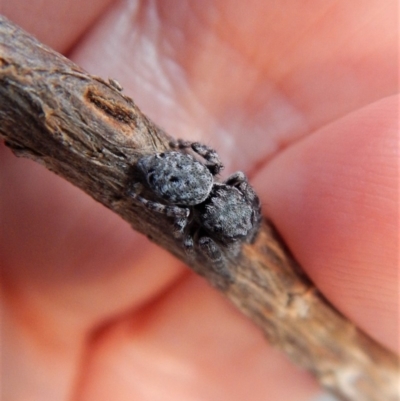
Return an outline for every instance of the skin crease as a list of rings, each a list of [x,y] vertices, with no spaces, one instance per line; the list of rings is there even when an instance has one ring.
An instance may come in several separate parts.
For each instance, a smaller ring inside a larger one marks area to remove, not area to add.
[[[3,0],[2,12],[63,53],[76,43],[68,56],[94,74],[117,79],[147,115],[176,137],[200,140],[218,149],[226,168],[224,175],[240,168],[250,175],[263,203],[264,211],[275,223],[299,262],[329,300],[368,334],[387,347],[398,353],[398,224],[397,163],[398,130],[396,1],[250,1],[244,2],[222,1],[186,2],[158,1],[116,3],[104,11],[105,2],[91,2],[91,14],[101,18],[83,18],[75,5],[65,11],[65,0],[41,2],[46,6],[25,10],[30,2]],[[125,223],[77,189],[33,162],[16,158],[0,144],[0,248],[2,319],[2,399],[7,400],[159,400],[308,400],[320,390],[309,375],[293,366],[281,353],[271,348],[254,326],[217,293],[168,254],[134,232]],[[42,21],[48,24],[47,12],[57,18],[51,31],[43,34]]]

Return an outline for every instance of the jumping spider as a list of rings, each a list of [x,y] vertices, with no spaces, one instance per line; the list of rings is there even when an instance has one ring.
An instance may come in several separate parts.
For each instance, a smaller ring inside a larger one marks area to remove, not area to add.
[[[204,257],[218,273],[224,273],[226,262],[226,255],[238,256],[243,242],[252,242],[258,231],[261,218],[260,202],[256,194],[249,184],[243,172],[237,172],[222,182],[217,182],[213,179],[221,170],[223,166],[216,151],[203,144],[179,141],[171,143],[173,150],[141,157],[137,164],[144,185],[156,201],[149,200],[141,196],[144,186],[140,183],[135,183],[130,190],[130,195],[148,209],[173,218],[174,236],[182,239],[186,252],[193,257],[198,256]],[[201,162],[189,153],[190,151],[201,157]]]

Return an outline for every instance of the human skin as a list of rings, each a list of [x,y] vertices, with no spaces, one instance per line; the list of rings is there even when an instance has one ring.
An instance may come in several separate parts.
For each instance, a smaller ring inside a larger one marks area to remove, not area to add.
[[[142,110],[174,137],[202,141],[218,149],[228,174],[238,169],[246,171],[262,200],[264,213],[273,221],[300,264],[328,300],[376,341],[398,354],[399,349],[398,272],[398,106],[396,1],[230,1],[171,1],[125,2],[44,0],[3,0],[1,12],[94,74],[117,79]],[[150,401],[167,400],[293,401],[308,400],[320,390],[309,374],[297,368],[266,342],[258,328],[234,309],[223,297],[181,263],[130,229],[126,223],[76,188],[31,161],[16,158],[2,143],[0,147],[0,246],[2,321],[2,395],[4,400]]]

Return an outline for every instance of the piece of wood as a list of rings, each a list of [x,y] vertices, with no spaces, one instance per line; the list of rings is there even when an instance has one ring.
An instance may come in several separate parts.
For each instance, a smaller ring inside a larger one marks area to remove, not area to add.
[[[127,195],[127,187],[134,178],[136,161],[142,155],[169,149],[170,137],[143,114],[129,97],[125,97],[116,83],[91,76],[73,63],[40,43],[4,18],[0,16],[0,135],[15,154],[35,160],[80,188],[131,224],[134,229],[141,232],[185,262],[223,292],[235,305],[261,328],[270,342],[287,353],[294,362],[312,372],[324,387],[344,400],[359,401],[394,401],[398,399],[399,361],[397,357],[366,336],[331,306],[302,272],[270,223],[265,221],[254,245],[245,245],[241,257],[230,261],[229,268],[235,279],[231,285],[206,264],[187,260],[181,242],[171,237],[171,221],[146,210]]]

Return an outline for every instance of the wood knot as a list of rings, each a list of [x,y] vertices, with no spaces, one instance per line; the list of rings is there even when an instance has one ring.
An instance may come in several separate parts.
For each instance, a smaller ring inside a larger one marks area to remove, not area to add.
[[[118,99],[110,97],[105,97],[104,92],[100,92],[97,88],[93,87],[89,87],[86,91],[85,96],[86,99],[99,110],[120,123],[124,123],[129,124],[135,123],[136,119],[135,113],[131,108],[127,107],[121,103]]]

